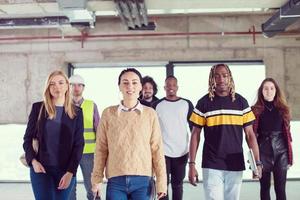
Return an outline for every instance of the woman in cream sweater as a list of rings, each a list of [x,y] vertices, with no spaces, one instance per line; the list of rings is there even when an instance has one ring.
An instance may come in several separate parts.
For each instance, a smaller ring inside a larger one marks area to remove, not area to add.
[[[158,118],[155,111],[151,108],[141,105],[138,99],[142,87],[141,82],[141,75],[135,68],[129,68],[122,71],[119,77],[118,82],[119,88],[124,98],[119,105],[109,107],[104,110],[102,114],[101,121],[98,127],[97,139],[92,177],[93,190],[96,194],[103,180],[105,170],[105,175],[108,180],[106,195],[106,200],[125,200],[129,199],[134,200],[149,200],[151,195],[153,175],[157,178],[156,188],[158,199],[165,196],[167,188],[166,172],[163,147],[160,128]]]

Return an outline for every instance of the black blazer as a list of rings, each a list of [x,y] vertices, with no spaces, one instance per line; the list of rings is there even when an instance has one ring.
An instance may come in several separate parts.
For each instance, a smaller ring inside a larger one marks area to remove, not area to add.
[[[83,123],[83,116],[81,108],[76,107],[76,115],[74,119],[69,118],[69,117],[64,111],[62,115],[62,120],[60,136],[59,155],[59,167],[63,170],[70,172],[75,176],[80,161],[82,156],[84,144],[83,130],[84,132]],[[46,123],[48,116],[44,107],[41,114],[41,118],[38,122],[38,117],[41,107],[44,104],[41,102],[37,102],[32,105],[32,109],[29,117],[25,134],[23,139],[24,139],[23,147],[24,149],[27,163],[31,166],[31,163],[34,158],[38,160],[43,166],[44,162],[43,158],[48,154],[44,139],[43,134],[46,130]],[[38,154],[35,153],[32,146],[32,138],[37,138],[39,142],[39,147]]]

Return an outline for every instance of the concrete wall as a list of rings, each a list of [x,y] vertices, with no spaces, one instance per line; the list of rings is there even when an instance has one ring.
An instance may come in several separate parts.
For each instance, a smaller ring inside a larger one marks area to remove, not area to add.
[[[81,48],[81,42],[67,39],[47,40],[36,40],[0,41],[0,81],[1,85],[0,108],[1,112],[0,123],[25,123],[33,101],[40,100],[46,77],[52,70],[57,69],[67,70],[66,64],[70,62],[75,63],[94,62],[105,63],[139,61],[171,61],[212,60],[263,60],[266,66],[266,76],[273,77],[277,80],[284,91],[292,108],[293,118],[300,120],[300,95],[298,91],[300,87],[300,81],[298,77],[300,73],[300,42],[296,36],[278,36],[269,40],[258,34],[254,45],[252,35],[210,36],[200,36],[172,36],[138,37],[124,38],[120,37],[96,39],[87,39],[84,43],[84,48]],[[157,25],[156,33],[207,32],[246,32],[253,24],[259,32],[261,24],[270,16],[266,15],[216,16],[184,16],[155,18]],[[95,29],[90,30],[90,35],[117,34],[135,34],[144,32],[128,32],[116,17],[112,19],[99,19]],[[34,30],[0,31],[0,38],[12,36],[45,36],[62,35],[61,31],[53,30]]]

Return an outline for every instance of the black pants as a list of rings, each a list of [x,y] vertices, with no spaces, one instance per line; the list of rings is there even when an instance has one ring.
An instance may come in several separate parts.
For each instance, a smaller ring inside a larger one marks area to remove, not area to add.
[[[286,180],[287,170],[285,169],[276,169],[276,167],[273,171],[274,181],[274,186],[276,197],[277,200],[286,200],[286,193],[285,189],[286,185]],[[264,172],[262,173],[262,177],[260,180],[260,194],[261,200],[270,200],[270,194],[271,172]]]
[[[288,157],[286,144],[281,132],[276,132],[274,131],[266,133],[260,137],[258,141],[260,150],[260,156],[262,161],[264,165],[262,176],[260,180],[260,194],[261,200],[270,200],[271,171],[273,172],[274,180],[274,187],[277,200],[286,200],[286,190],[285,192],[288,161]]]
[[[182,200],[183,196],[183,180],[185,176],[186,172],[186,166],[188,158],[188,154],[185,155],[177,158],[173,158],[165,156],[166,165],[167,175],[167,182],[169,186],[170,180],[170,174],[171,176],[172,198],[174,200]],[[169,200],[168,195],[161,199],[162,200]]]

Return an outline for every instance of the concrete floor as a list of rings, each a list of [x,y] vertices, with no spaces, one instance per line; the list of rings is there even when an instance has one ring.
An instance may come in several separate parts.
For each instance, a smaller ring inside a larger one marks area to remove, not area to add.
[[[32,200],[34,199],[30,183],[0,183],[0,192],[1,196],[0,199],[7,200]],[[242,186],[240,200],[259,200],[259,182],[244,182]],[[184,185],[184,200],[204,200],[203,193],[203,188],[201,183],[196,187],[192,186],[186,182]],[[300,181],[291,180],[287,182],[287,200],[299,200],[300,192],[299,187],[300,189]],[[79,182],[77,192],[77,199],[82,200],[86,199],[85,196],[84,187],[82,183]],[[103,192],[102,196],[105,197],[105,189],[106,185],[103,185]],[[275,200],[274,192],[273,191],[273,187],[271,187],[272,192],[271,194],[273,199]]]

